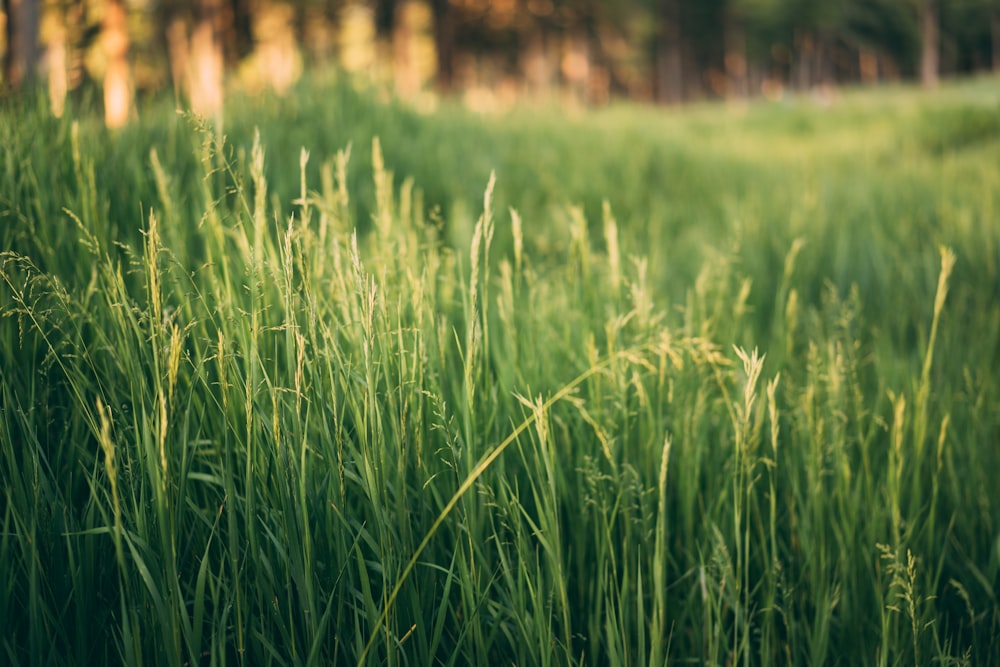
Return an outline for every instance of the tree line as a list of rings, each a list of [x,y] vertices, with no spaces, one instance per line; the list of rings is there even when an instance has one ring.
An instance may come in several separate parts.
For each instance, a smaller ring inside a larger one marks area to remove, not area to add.
[[[379,72],[406,95],[429,89],[456,94],[476,87],[508,90],[515,94],[567,91],[583,101],[598,103],[617,96],[667,103],[706,98],[769,95],[827,85],[917,79],[932,87],[940,76],[1000,69],[1000,0],[3,0],[3,89],[13,91],[45,81],[54,100],[90,81],[103,88],[106,106],[119,108],[122,123],[135,93],[172,86],[195,106],[215,109],[224,79],[244,70],[253,58],[262,70],[283,70],[286,83],[304,69],[337,63],[368,72]]]

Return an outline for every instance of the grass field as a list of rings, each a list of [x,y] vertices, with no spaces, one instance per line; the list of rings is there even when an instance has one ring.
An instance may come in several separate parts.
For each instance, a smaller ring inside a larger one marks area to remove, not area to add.
[[[322,665],[1000,664],[1000,81],[987,79],[950,84],[934,94],[902,89],[840,92],[829,108],[812,99],[666,110],[622,105],[588,113],[529,107],[483,117],[445,106],[425,116],[340,85],[308,83],[286,100],[229,98],[222,130],[150,101],[129,128],[109,134],[84,101],[76,119],[53,120],[40,101],[7,102],[0,116],[0,658],[3,664]]]

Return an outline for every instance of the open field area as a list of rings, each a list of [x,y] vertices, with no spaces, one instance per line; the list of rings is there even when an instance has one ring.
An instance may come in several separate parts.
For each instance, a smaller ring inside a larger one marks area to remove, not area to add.
[[[987,78],[949,84],[933,93],[897,88],[671,110],[624,105],[588,112],[529,107],[485,117],[447,106],[424,115],[338,84],[304,83],[286,99],[227,97],[222,132],[159,101],[140,107],[138,121],[112,132],[84,108],[74,120],[52,118],[41,101],[8,101],[0,116],[0,661],[10,665],[772,665],[1000,665],[1000,80]]]

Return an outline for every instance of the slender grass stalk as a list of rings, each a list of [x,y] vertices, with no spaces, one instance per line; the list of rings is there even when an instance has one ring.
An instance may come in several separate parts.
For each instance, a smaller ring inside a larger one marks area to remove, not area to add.
[[[915,453],[917,460],[922,460],[922,453],[925,442],[928,417],[927,412],[931,386],[930,377],[933,360],[935,343],[937,337],[940,317],[947,297],[948,289],[948,282],[956,261],[956,256],[950,248],[941,247],[940,251],[941,257],[941,267],[935,295],[931,328],[923,361],[915,400],[914,435]]]
[[[388,597],[375,628],[369,637],[358,661],[359,665],[364,665],[374,641],[386,620],[389,611],[398,596],[403,585],[415,566],[419,558],[445,520],[461,499],[475,483],[519,436],[536,422],[538,418],[548,413],[552,406],[570,396],[583,383],[609,365],[613,359],[609,357],[597,365],[590,367],[558,390],[550,397],[539,404],[538,408],[522,421],[494,448],[481,459],[466,477],[438,515],[402,570]]]

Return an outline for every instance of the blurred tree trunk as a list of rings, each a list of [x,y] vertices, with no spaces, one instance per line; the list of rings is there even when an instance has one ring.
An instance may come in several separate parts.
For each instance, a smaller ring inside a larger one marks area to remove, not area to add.
[[[104,92],[105,122],[108,127],[121,127],[127,122],[132,108],[132,88],[128,63],[129,41],[126,10],[123,0],[107,0],[102,26],[102,41],[107,59],[107,65],[104,78]]]
[[[736,16],[732,7],[725,7],[723,18],[724,67],[726,75],[726,96],[732,98],[745,98],[748,92],[747,86],[746,32],[741,18]]]
[[[531,32],[526,38],[525,44],[519,51],[518,55],[521,65],[521,71],[527,91],[536,98],[544,98],[550,94],[555,71],[555,63],[559,59],[553,56],[549,37],[541,26],[536,22]]]
[[[230,58],[238,58],[239,50],[236,46],[239,39],[236,35],[240,30],[235,27],[241,20],[235,12],[237,2],[248,9],[249,3],[242,0],[197,0],[193,4],[175,5],[161,17],[166,27],[168,56],[175,94],[179,100],[186,97],[192,110],[196,113],[210,118],[222,110],[222,85],[225,60],[224,52],[230,47],[236,49],[230,53]],[[247,44],[253,46],[248,38]]]
[[[656,81],[655,89],[658,102],[668,104],[677,104],[683,100],[684,91],[683,68],[683,56],[681,36],[681,0],[661,0],[659,7],[659,39],[657,44]]]
[[[814,60],[815,42],[811,33],[804,30],[797,30],[794,38],[795,50],[794,70],[793,78],[794,86],[799,90],[807,90],[812,86],[811,66]]]
[[[921,5],[922,46],[921,67],[920,73],[922,85],[928,88],[934,88],[938,82],[939,54],[939,23],[938,4],[937,0],[922,0]]]
[[[833,35],[828,29],[820,29],[817,35],[817,46],[815,54],[814,72],[813,77],[814,85],[827,86],[835,80],[834,53],[835,40]]]
[[[47,58],[48,62],[48,90],[51,109],[54,116],[62,117],[65,106],[65,101],[69,86],[69,65],[70,49],[69,10],[60,5],[50,8],[52,18],[49,24],[49,34]]]
[[[563,41],[563,55],[561,61],[561,71],[564,84],[572,100],[577,103],[584,103],[588,101],[591,70],[591,57],[589,39],[584,29],[577,27],[566,34]]]
[[[194,111],[207,117],[221,113],[223,101],[222,87],[224,63],[222,41],[226,28],[224,21],[222,0],[199,0],[196,12],[196,18],[190,44],[189,98]]]
[[[39,54],[38,47],[38,37],[41,0],[8,0],[6,28],[7,34],[7,50],[4,74],[7,87],[16,90],[34,81]]]
[[[874,50],[867,46],[863,46],[858,49],[858,69],[859,77],[862,83],[868,85],[872,85],[878,83],[879,75],[878,53]]]
[[[396,4],[393,20],[391,38],[393,58],[393,70],[396,92],[405,99],[413,99],[419,92],[422,85],[418,46],[420,35],[420,6],[411,0]]]
[[[440,92],[449,93],[454,87],[455,46],[456,28],[454,10],[449,0],[431,0],[434,23],[434,38],[437,61],[437,86]]]

